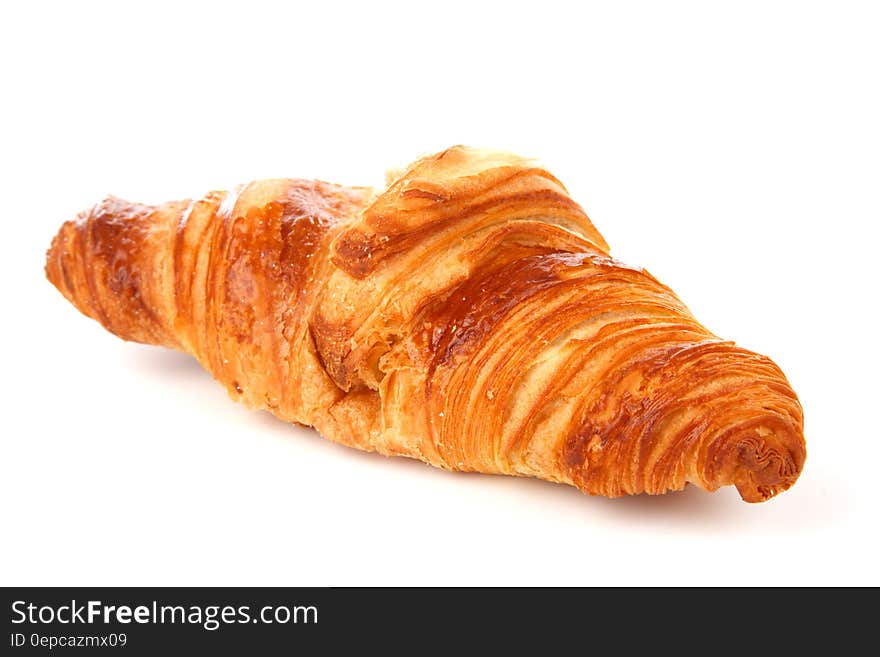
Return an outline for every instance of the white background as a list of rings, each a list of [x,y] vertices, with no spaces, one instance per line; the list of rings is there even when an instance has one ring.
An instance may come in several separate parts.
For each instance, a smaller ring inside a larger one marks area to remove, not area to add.
[[[2,184],[2,454],[0,464],[0,583],[8,585],[675,584],[879,584],[878,276],[876,262],[880,192],[880,20],[872,3],[498,3],[460,3],[142,3],[3,3],[0,13],[0,180]],[[186,197],[264,176],[314,177],[349,184],[380,184],[385,170],[455,143],[501,148],[540,158],[586,209],[619,258],[645,267],[675,290],[712,331],[773,357],[788,375],[805,408],[809,457],[796,487],[764,505],[745,505],[733,489],[618,500],[585,497],[574,489],[531,480],[445,473],[420,464],[352,451],[234,403],[188,356],[120,341],[77,313],[43,277],[44,252],[59,224],[110,193],[147,203]]]

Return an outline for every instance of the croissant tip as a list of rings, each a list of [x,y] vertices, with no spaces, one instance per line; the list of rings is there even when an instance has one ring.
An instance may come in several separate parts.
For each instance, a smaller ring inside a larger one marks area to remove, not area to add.
[[[54,236],[49,247],[46,252],[45,257],[44,273],[48,281],[66,296],[70,296],[65,291],[66,285],[63,285],[63,269],[61,259],[62,246],[61,243],[63,239],[69,222],[65,223]]]
[[[766,501],[787,490],[796,482],[802,470],[805,457],[805,452],[802,440],[792,448],[773,445],[765,441],[747,438],[740,443],[738,449],[738,466],[735,471],[733,482],[742,499],[749,503],[757,503]]]

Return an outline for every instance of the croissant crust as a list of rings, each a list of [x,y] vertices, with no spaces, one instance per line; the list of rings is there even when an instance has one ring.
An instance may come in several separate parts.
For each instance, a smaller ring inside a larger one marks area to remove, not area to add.
[[[806,456],[801,405],[783,374],[771,360],[718,338],[703,327],[673,292],[645,271],[614,260],[604,239],[557,179],[529,160],[506,154],[455,147],[419,160],[393,177],[384,191],[294,179],[263,180],[201,198],[149,207],[110,197],[62,226],[47,253],[46,276],[73,305],[123,339],[166,346],[190,353],[238,400],[288,421],[313,426],[326,438],[360,449],[415,458],[446,469],[529,476],[570,484],[588,493],[609,496],[679,490],[689,483],[711,490],[734,484],[745,501],[761,502],[790,487],[801,472]]]

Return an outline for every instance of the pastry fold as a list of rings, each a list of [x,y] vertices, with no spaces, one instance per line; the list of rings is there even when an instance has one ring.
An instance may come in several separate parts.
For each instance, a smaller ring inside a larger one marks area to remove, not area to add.
[[[574,485],[586,493],[612,496],[680,490],[689,482],[708,490],[734,484],[745,501],[761,502],[790,487],[801,472],[806,456],[801,405],[784,375],[771,360],[718,338],[703,327],[672,291],[642,269],[613,260],[605,240],[558,180],[531,161],[508,154],[455,147],[420,160],[391,177],[385,191],[292,179],[255,181],[228,192],[213,192],[200,199],[146,206],[110,197],[62,226],[47,253],[46,276],[75,307],[123,339],[169,347],[192,354],[238,400],[292,422],[312,426],[328,439],[360,449],[415,458],[445,469],[528,476]]]

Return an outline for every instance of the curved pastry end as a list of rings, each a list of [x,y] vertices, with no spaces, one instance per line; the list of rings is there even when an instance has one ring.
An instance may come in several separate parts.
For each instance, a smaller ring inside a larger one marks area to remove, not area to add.
[[[732,481],[744,501],[753,503],[765,501],[790,488],[798,478],[802,470],[806,455],[803,441],[795,441],[790,445],[778,445],[755,436],[749,436],[737,442],[736,451],[738,464],[734,470]]]

